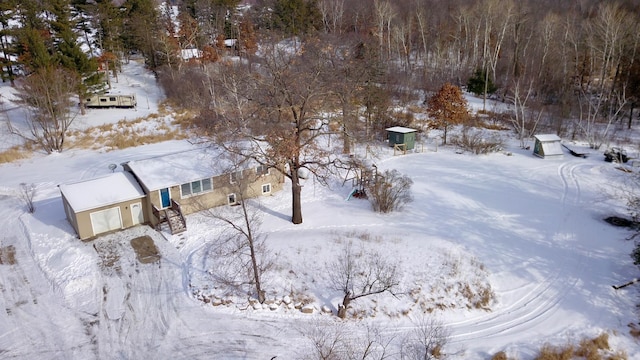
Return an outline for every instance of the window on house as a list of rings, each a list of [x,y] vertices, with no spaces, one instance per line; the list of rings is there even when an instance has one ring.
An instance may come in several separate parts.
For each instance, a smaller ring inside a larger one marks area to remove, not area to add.
[[[212,182],[210,178],[208,178],[202,180],[202,190],[205,191],[211,191],[212,189]]]
[[[185,184],[182,184],[181,187],[181,191],[182,197],[188,196],[191,195],[191,187],[189,183]]]
[[[235,171],[237,172],[232,172],[230,175],[230,181],[231,183],[235,183],[239,180],[242,179],[242,171]]]
[[[267,194],[271,192],[271,185],[269,184],[263,184],[262,187],[262,192],[263,194]]]
[[[236,195],[234,194],[229,194],[228,197],[228,204],[231,205],[236,204]]]
[[[192,193],[195,194],[202,192],[202,190],[201,181],[199,180],[191,183]]]
[[[268,175],[269,173],[269,168],[265,165],[258,165],[256,169],[256,174],[259,176]]]
[[[211,177],[205,179],[199,180],[188,183],[181,184],[180,189],[181,187],[181,197],[186,197],[213,190]]]

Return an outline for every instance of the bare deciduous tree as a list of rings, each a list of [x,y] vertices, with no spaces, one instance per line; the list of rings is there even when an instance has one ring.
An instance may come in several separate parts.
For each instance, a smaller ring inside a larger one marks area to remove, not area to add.
[[[221,272],[214,272],[216,277],[228,285],[239,287],[250,285],[254,287],[256,296],[260,303],[265,302],[265,292],[262,286],[262,276],[272,265],[268,250],[265,243],[266,237],[260,233],[261,218],[259,209],[249,203],[250,190],[248,184],[252,182],[251,175],[235,176],[235,193],[237,206],[220,207],[203,211],[206,215],[220,221],[226,226],[228,231],[216,241],[217,255],[226,258],[220,260],[218,264],[223,264]],[[238,174],[241,170],[239,166],[235,166],[233,170]]]
[[[440,359],[442,358],[444,346],[448,343],[450,336],[449,330],[439,321],[432,317],[428,317],[424,314],[413,321],[415,327],[412,333],[408,334],[402,343],[401,348],[401,359],[406,360],[419,360]]]
[[[582,71],[585,76],[580,78],[579,95],[580,114],[577,125],[581,129],[591,148],[598,149],[608,139],[613,121],[618,119],[627,101],[626,86],[618,86],[620,70],[625,52],[629,51],[631,35],[635,30],[635,24],[630,13],[625,10],[617,3],[603,3],[598,8],[597,15],[590,21],[586,23],[585,65]]]
[[[242,64],[224,64],[218,73],[209,75],[211,100],[208,102],[203,124],[215,142],[229,151],[243,156],[282,173],[291,180],[292,202],[292,223],[297,224],[303,223],[301,202],[302,182],[301,173],[310,173],[321,183],[325,184],[335,162],[334,150],[325,148],[323,138],[332,132],[328,127],[329,115],[323,108],[333,95],[327,87],[328,66],[318,52],[322,50],[320,44],[313,42],[288,46],[274,43],[263,47],[264,58],[261,65],[249,68]]]
[[[26,77],[18,87],[16,103],[28,107],[27,123],[28,130],[21,130],[7,118],[7,122],[10,132],[38,146],[47,153],[59,152],[63,150],[67,132],[78,112],[74,112],[70,109],[74,104],[71,97],[76,91],[79,80],[75,73],[60,67],[43,67]]]
[[[353,243],[349,241],[338,256],[336,261],[330,264],[327,268],[333,288],[336,290],[341,291],[344,296],[341,304],[338,305],[338,317],[345,318],[351,302],[363,297],[388,292],[393,294],[393,290],[399,285],[401,273],[398,263],[391,261],[378,252],[361,249],[355,249]]]
[[[308,340],[310,349],[305,351],[303,358],[309,359],[326,360],[380,360],[393,358],[393,353],[390,349],[394,337],[385,335],[380,328],[370,324],[351,324],[343,322],[327,321],[316,320],[298,331]]]
[[[535,134],[539,122],[544,112],[538,110],[537,114],[529,106],[533,99],[534,86],[531,81],[526,89],[521,80],[515,80],[512,88],[512,92],[508,97],[508,98],[513,106],[512,116],[510,117],[511,123],[520,141],[521,148],[525,148],[526,140]]]
[[[401,209],[406,204],[412,201],[411,188],[413,182],[407,175],[402,175],[395,169],[393,170],[387,170],[382,174],[378,174],[375,179],[367,188],[368,196],[375,212],[386,213]]]

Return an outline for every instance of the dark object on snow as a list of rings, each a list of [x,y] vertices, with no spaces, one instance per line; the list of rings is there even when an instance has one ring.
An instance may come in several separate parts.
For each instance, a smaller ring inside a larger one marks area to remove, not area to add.
[[[631,281],[624,284],[618,286],[614,285],[612,287],[616,290],[629,286],[636,283],[640,280],[636,278]]]
[[[629,159],[625,150],[618,147],[612,147],[605,151],[604,155],[605,157],[605,161],[608,162],[622,163],[626,163]]]
[[[606,222],[612,225],[620,227],[634,227],[637,225],[634,221],[627,219],[615,216],[611,216],[604,219]]]
[[[571,155],[578,157],[585,158],[587,157],[587,154],[585,153],[580,153],[573,150],[568,147],[564,144],[562,144],[563,147],[569,151]]]

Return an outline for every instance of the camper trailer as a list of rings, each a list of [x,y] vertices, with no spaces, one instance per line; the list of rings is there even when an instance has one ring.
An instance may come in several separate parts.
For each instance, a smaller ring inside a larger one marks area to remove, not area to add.
[[[137,104],[136,100],[135,95],[117,95],[108,94],[104,95],[94,95],[87,99],[85,105],[89,108],[134,108]]]

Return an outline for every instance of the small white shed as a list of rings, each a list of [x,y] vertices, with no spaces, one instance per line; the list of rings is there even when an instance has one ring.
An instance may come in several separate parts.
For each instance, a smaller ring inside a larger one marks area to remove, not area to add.
[[[558,157],[563,156],[563,152],[561,142],[561,138],[554,134],[540,134],[538,135],[534,135],[535,143],[533,153],[535,155],[542,158],[553,157]]]

